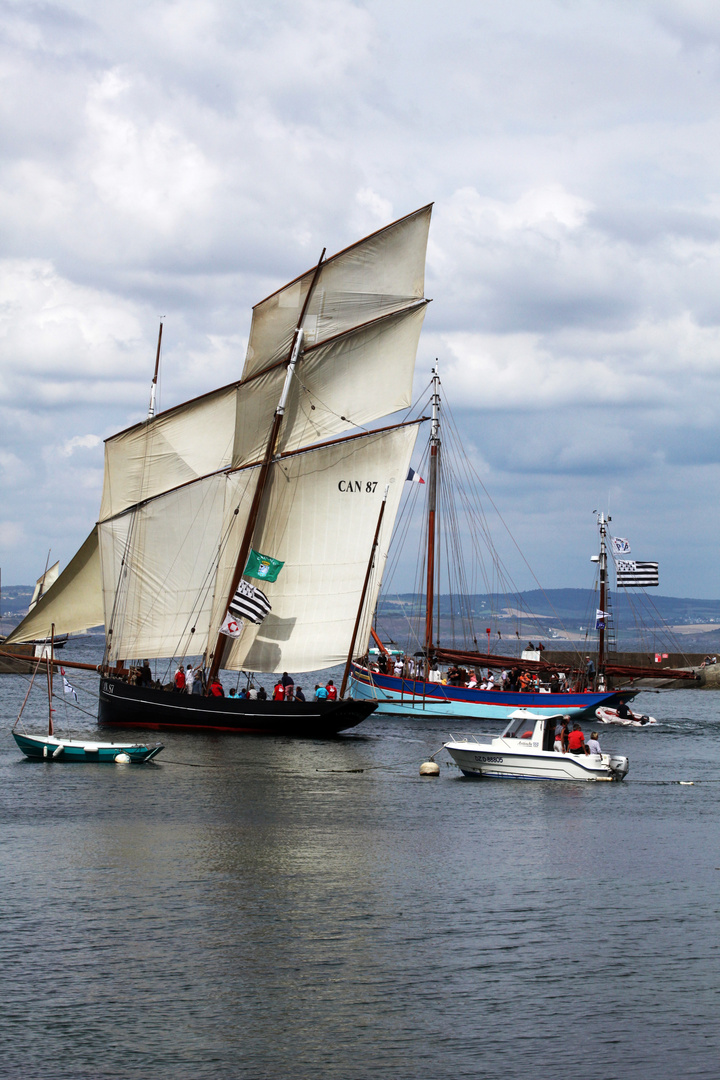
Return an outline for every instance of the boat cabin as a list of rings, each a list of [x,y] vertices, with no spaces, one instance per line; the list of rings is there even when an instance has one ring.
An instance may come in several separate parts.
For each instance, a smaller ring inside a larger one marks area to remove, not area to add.
[[[553,751],[557,716],[547,717],[540,717],[522,710],[517,710],[511,717],[506,727],[500,736],[501,739],[515,739],[530,742],[533,747],[547,751]]]

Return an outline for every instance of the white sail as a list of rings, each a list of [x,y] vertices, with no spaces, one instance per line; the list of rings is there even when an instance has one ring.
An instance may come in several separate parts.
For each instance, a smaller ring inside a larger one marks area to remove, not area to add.
[[[139,424],[108,439],[105,445],[105,473],[99,520],[103,521],[144,500],[231,465],[235,437],[237,385],[233,384],[162,413],[152,420]]]
[[[410,405],[415,359],[426,306],[425,302],[415,302],[412,307],[354,329],[318,346],[306,349],[297,367],[285,413],[277,450],[294,451],[334,437]],[[259,460],[264,452],[272,419],[281,393],[286,371],[284,364],[278,366],[240,386],[238,395],[237,438],[233,463],[235,467]]]
[[[32,611],[38,601],[57,579],[59,575],[59,561],[47,569],[41,577],[37,579],[30,602],[28,606],[28,611]]]
[[[222,665],[229,668],[272,672],[316,670],[345,661],[386,484],[390,486],[376,561],[376,574],[365,605],[366,619],[360,633],[360,652],[366,646],[370,620],[390,539],[418,428],[414,423],[339,441],[318,449],[285,457],[278,461],[266,508],[253,540],[256,549],[286,563],[274,583],[254,581],[270,599],[272,610],[259,627],[248,623]],[[226,559],[218,576],[218,592],[212,621],[217,627],[224,616],[232,570],[231,560]]]
[[[407,306],[424,295],[424,270],[431,206],[426,206],[351,246],[323,263],[303,322],[306,346],[327,339],[370,320]],[[315,271],[310,270],[257,305],[254,310],[243,380],[279,360],[287,358],[293,338]]]
[[[237,528],[231,529],[239,519],[243,525],[254,490],[258,469],[229,474],[216,474],[145,502],[142,506],[100,524],[99,529],[109,657],[111,661],[201,654],[207,647],[219,552],[229,541],[237,552]],[[241,506],[241,514],[233,514],[236,507]]]
[[[191,401],[114,436],[105,443],[105,474],[99,521],[106,520],[143,501],[214,472],[262,460],[285,376],[285,365],[279,365],[245,383],[236,383]],[[306,349],[299,367],[284,420],[281,447],[290,451],[319,442],[410,405],[415,358],[426,307],[425,301],[413,301],[412,306],[354,329],[322,345]]]
[[[17,627],[8,635],[7,644],[43,639],[49,635],[54,623],[56,634],[79,633],[104,622],[104,616],[97,531],[95,527],[85,542],[51,587],[46,591]]]

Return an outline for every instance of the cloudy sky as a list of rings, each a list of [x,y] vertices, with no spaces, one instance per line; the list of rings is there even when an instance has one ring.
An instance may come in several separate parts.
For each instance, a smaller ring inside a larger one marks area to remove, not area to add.
[[[318,259],[421,205],[434,201],[426,291],[432,300],[420,346],[418,386],[424,383],[436,355],[471,459],[540,580],[548,587],[590,585],[595,508],[610,508],[617,534],[631,538],[635,557],[660,560],[662,594],[717,597],[720,471],[717,399],[720,347],[720,8],[706,0],[373,0],[63,0],[50,2],[0,0],[0,221],[0,564],[4,583],[28,583],[42,571],[49,547],[64,566],[95,521],[102,478],[102,439],[145,415],[160,315],[165,317],[160,403],[164,408],[240,375],[253,304]],[[519,562],[514,577],[520,588],[535,585]]]

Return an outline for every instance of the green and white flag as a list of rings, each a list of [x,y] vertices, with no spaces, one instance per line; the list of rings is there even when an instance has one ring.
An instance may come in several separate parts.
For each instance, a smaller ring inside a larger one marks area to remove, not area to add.
[[[276,580],[280,571],[284,565],[284,562],[271,558],[251,549],[245,569],[243,574],[272,582]]]

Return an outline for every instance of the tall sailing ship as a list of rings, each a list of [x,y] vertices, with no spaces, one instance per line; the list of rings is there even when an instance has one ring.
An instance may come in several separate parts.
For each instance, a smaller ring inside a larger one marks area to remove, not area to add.
[[[325,735],[354,726],[376,709],[376,701],[347,698],[331,702],[264,702],[181,694],[129,683],[126,671],[146,659],[203,657],[210,681],[222,670],[272,673],[317,671],[365,653],[381,576],[420,421],[400,422],[368,431],[366,425],[410,406],[416,351],[425,312],[424,271],[431,206],[423,207],[320,263],[255,306],[242,379],[155,415],[153,388],[148,419],[106,440],[104,482],[98,520],[75,557],[8,638],[8,644],[105,625],[106,648],[100,683],[99,722],[136,726]]]
[[[599,689],[579,671],[565,684],[576,683],[575,692],[549,692],[545,690],[502,690],[499,682],[488,689],[455,683],[446,677],[454,669],[500,671],[504,669],[549,677],[553,671],[568,672],[577,662],[570,653],[563,668],[543,662],[541,652],[524,651],[520,657],[479,651],[475,637],[465,646],[441,644],[437,616],[439,585],[438,539],[441,477],[445,490],[444,504],[452,521],[451,534],[444,539],[444,551],[454,559],[459,559],[462,547],[455,518],[467,493],[461,490],[463,485],[442,474],[442,452],[440,376],[436,364],[432,378],[432,421],[429,440],[425,545],[423,553],[425,582],[424,615],[420,636],[415,639],[416,654],[397,664],[402,670],[395,672],[391,664],[371,664],[368,658],[352,666],[353,695],[378,703],[379,712],[422,719],[435,717],[508,721],[517,709],[527,709],[540,716],[570,715],[574,718],[594,718],[598,707],[614,709],[632,699],[639,692],[629,687],[614,691]],[[389,657],[389,651],[373,631],[379,650],[379,660]],[[606,553],[601,556],[605,582],[607,563]],[[467,531],[485,531],[474,524],[468,523]],[[467,574],[462,572],[462,580],[467,583]],[[466,595],[459,603],[468,604]]]

